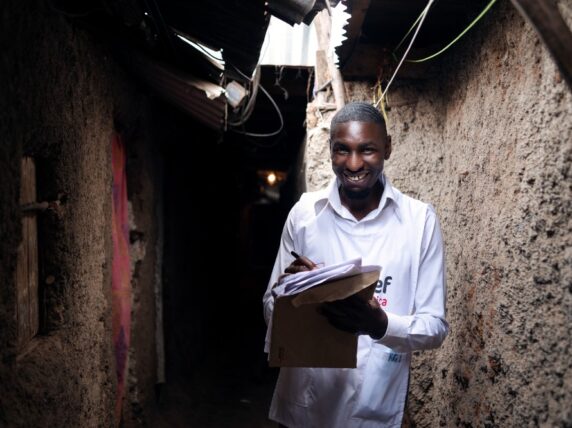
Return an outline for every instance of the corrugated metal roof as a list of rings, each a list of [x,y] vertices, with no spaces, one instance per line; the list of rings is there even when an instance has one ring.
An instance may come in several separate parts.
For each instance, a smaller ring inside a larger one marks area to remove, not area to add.
[[[271,4],[264,0],[219,0],[199,1],[177,0],[122,0],[121,2],[82,17],[82,21],[110,43],[113,50],[117,52],[119,61],[131,58],[129,68],[164,97],[188,112],[211,128],[222,129],[226,118],[226,97],[220,95],[211,100],[205,94],[204,87],[221,89],[223,79],[243,81],[250,80],[257,65],[271,14],[279,9],[283,19],[295,22],[311,20],[318,11],[326,7],[326,0],[268,0]],[[208,58],[215,55],[204,47],[222,52],[223,63],[218,59]]]
[[[290,26],[278,18],[272,17],[266,34],[266,38],[262,50],[260,65],[297,66],[303,66],[314,67],[316,60],[317,41],[316,32],[313,24],[308,25],[304,24]],[[350,16],[347,12],[347,7],[340,2],[337,6],[331,8],[331,20],[329,54],[337,65],[338,62],[336,47],[341,46],[346,37],[346,27]]]
[[[181,72],[168,66],[149,59],[142,54],[131,52],[129,65],[133,72],[143,80],[158,93],[161,97],[174,104],[201,122],[209,128],[222,131],[225,125],[226,117],[226,101],[223,88],[212,83]]]
[[[251,76],[256,67],[270,17],[266,10],[264,0],[249,0],[245,1],[231,0],[220,0],[216,1],[198,1],[194,2],[172,1],[165,1],[161,6],[161,10],[167,23],[204,44],[216,50],[222,49],[225,62],[237,68],[247,76]],[[227,67],[228,72],[232,72],[232,67]]]
[[[290,24],[291,25],[303,23],[309,24],[313,19],[317,13],[326,7],[326,0],[268,0],[268,8],[271,13],[278,18]]]
[[[260,65],[296,66],[297,67],[313,67],[315,63],[317,44],[315,29],[305,24],[291,26],[275,17],[272,17],[268,29],[263,47],[260,61]]]

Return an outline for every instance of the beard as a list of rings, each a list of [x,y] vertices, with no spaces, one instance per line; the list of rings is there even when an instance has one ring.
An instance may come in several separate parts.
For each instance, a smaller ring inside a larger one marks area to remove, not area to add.
[[[365,199],[370,195],[372,190],[371,188],[367,188],[359,191],[354,191],[346,189],[343,189],[343,192],[346,197],[351,200],[361,200]]]

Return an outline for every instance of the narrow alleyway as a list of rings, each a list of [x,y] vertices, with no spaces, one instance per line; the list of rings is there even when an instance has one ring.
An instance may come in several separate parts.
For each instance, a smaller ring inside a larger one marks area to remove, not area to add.
[[[269,368],[263,351],[265,334],[262,303],[286,215],[303,192],[323,189],[331,179],[330,120],[344,102],[361,101],[380,107],[393,145],[383,173],[403,194],[431,204],[439,219],[445,242],[448,336],[439,349],[412,353],[406,409],[413,426],[446,427],[572,426],[572,260],[572,189],[569,184],[572,159],[572,76],[561,65],[572,57],[566,49],[556,55],[549,42],[572,40],[572,8],[570,0],[408,0],[292,0],[138,1],[3,0],[0,4],[0,38],[3,42],[0,135],[0,428],[56,427],[61,428],[277,428],[267,417],[278,369]],[[550,25],[540,29],[517,4],[545,6]]]
[[[262,70],[262,78],[286,116],[284,137],[276,141],[252,140],[230,131],[221,137],[194,123],[189,123],[185,116],[165,106],[159,107],[157,119],[165,125],[160,130],[159,147],[165,160],[163,182],[165,244],[164,255],[164,308],[166,356],[166,383],[158,386],[158,412],[150,426],[181,427],[272,427],[267,415],[278,370],[269,368],[263,350],[266,328],[262,314],[262,298],[272,268],[283,223],[296,195],[294,174],[274,188],[267,188],[265,170],[285,175],[294,170],[297,153],[304,135],[307,72],[287,71],[289,99],[285,100],[279,87],[271,87],[276,75],[273,67]],[[262,100],[251,118],[250,129],[263,131],[277,122],[276,113],[267,101]],[[190,141],[189,136],[201,136]]]

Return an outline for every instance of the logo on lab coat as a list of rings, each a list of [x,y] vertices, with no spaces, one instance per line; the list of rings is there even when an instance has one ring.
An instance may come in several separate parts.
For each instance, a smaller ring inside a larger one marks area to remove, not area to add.
[[[388,299],[384,296],[387,292],[388,286],[391,285],[392,280],[392,276],[386,276],[385,278],[378,280],[375,290],[375,296],[379,303],[382,308],[387,307],[388,303]]]

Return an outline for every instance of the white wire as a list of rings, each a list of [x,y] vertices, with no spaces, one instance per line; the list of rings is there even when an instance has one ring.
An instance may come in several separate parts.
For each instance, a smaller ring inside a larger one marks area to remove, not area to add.
[[[402,65],[410,50],[416,38],[419,31],[423,24],[423,23],[434,0],[429,0],[427,5],[422,13],[422,17],[418,24],[415,32],[409,44],[393,74],[381,96],[379,100],[376,102],[375,107],[378,107],[388,90]]]
[[[250,117],[254,109],[255,102],[257,95],[261,72],[259,66],[255,70],[253,79],[250,83],[251,87],[250,92],[250,96],[245,106],[240,109],[240,117],[235,121],[228,121],[229,126],[239,126],[244,124]]]
[[[276,110],[280,120],[280,128],[276,131],[269,133],[253,133],[232,129],[232,131],[240,134],[249,136],[254,137],[269,137],[277,135],[283,130],[284,124],[283,117],[281,112],[278,106],[270,94],[266,90],[259,82],[258,86],[261,91],[266,95]],[[249,80],[251,79],[247,76],[239,69],[233,64],[231,64],[234,69],[240,74],[247,79]]]
[[[260,83],[259,86],[260,90],[266,95],[273,105],[277,112],[280,120],[280,128],[277,130],[270,133],[252,133],[244,131],[233,129],[232,131],[240,134],[249,136],[254,137],[271,137],[279,134],[283,130],[284,124],[282,113],[274,100],[271,96]]]

